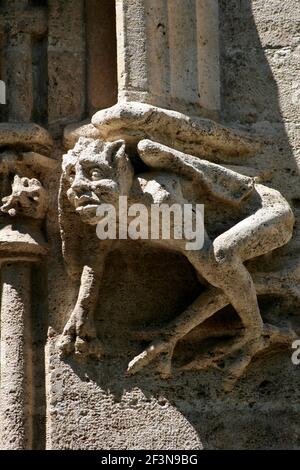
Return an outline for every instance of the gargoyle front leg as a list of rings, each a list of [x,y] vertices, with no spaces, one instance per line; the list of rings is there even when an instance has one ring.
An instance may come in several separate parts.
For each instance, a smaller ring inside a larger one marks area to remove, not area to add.
[[[178,341],[189,333],[194,328],[202,323],[229,303],[226,296],[221,290],[211,287],[197,298],[184,312],[166,325],[161,331],[160,336],[156,339],[140,354],[131,361],[128,366],[127,373],[134,374],[154,360],[156,357],[160,356],[160,362],[158,366],[158,370],[163,378],[168,378],[171,374],[171,363],[174,350]]]
[[[127,372],[130,374],[134,374],[146,366],[156,358],[159,358],[158,370],[163,379],[171,376],[171,363],[174,350],[178,341],[184,337],[197,326],[213,315],[224,307],[229,304],[229,300],[221,290],[211,287],[197,298],[191,306],[162,329],[159,336],[140,354],[133,359],[129,364]],[[268,348],[271,343],[275,343],[289,345],[297,336],[292,329],[285,327],[277,327],[264,323],[263,334],[256,339],[248,342],[243,331],[229,340],[220,341],[214,348],[210,349],[209,354],[197,358],[182,368],[185,370],[190,370],[194,369],[198,370],[210,367],[218,367],[218,362],[240,350],[240,353],[231,364],[228,370],[228,377],[225,383],[225,388],[229,390],[244,372],[251,361],[253,356],[262,350]],[[272,292],[272,285],[267,287],[258,283],[257,289],[259,294],[264,294],[267,292]],[[274,285],[274,290],[276,293],[276,285]],[[247,344],[244,349],[245,342]]]
[[[74,352],[78,357],[91,356],[96,358],[100,358],[103,352],[102,345],[98,339],[94,322],[94,313],[97,302],[100,283],[102,278],[103,266],[96,268],[85,264],[82,272],[80,288],[76,304],[74,309],[63,331],[59,344],[59,348],[63,357]]]

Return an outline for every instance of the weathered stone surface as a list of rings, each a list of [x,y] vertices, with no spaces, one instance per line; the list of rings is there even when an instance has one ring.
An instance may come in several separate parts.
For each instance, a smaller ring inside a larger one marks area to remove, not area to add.
[[[41,105],[42,101],[37,97],[42,91],[36,78],[40,71],[36,59],[42,63],[44,62],[38,50],[45,35],[47,30],[47,14],[46,9],[40,5],[34,7],[27,1],[15,1],[13,2],[4,0],[1,6],[0,19],[0,30],[4,37],[6,62],[5,77],[7,84],[8,106],[7,104],[6,117],[11,121],[18,121],[29,122],[34,118],[37,111],[37,104]]]
[[[90,115],[98,110],[112,106],[117,100],[118,89],[117,78],[116,43],[116,31],[115,2],[108,0],[89,0],[86,4],[86,27],[87,67],[87,88],[88,108]]]
[[[1,310],[1,446],[7,448],[90,449],[230,449],[299,448],[299,367],[291,362],[294,335],[300,336],[300,294],[299,73],[299,13],[298,0],[115,0],[47,0],[2,0],[0,15],[0,79],[6,82],[7,104],[0,104],[0,138],[1,206],[0,218]],[[168,194],[179,201],[205,201],[205,227],[225,264],[217,269],[223,274],[216,280],[216,264],[201,276],[198,263],[178,251],[139,240],[123,240],[110,247],[103,266],[106,245],[96,237],[94,207],[74,207],[82,196],[104,199],[108,188],[141,200],[146,196],[161,202]],[[254,332],[255,340],[244,343],[234,356],[217,361],[244,333]],[[248,234],[255,243],[253,250],[236,253],[235,241]],[[243,277],[229,271],[241,256],[250,283],[241,288]],[[259,214],[267,225],[258,230],[248,218]],[[44,194],[48,202],[40,207],[34,199]],[[238,223],[242,224],[233,236],[223,236]],[[252,320],[243,329],[246,309]],[[238,381],[224,383],[232,371]],[[83,158],[94,165],[88,171],[83,166]],[[60,183],[61,160],[66,149],[70,151],[64,159]],[[60,216],[56,204],[60,187]],[[105,184],[98,178],[106,169]],[[171,370],[169,379],[159,376]],[[234,359],[241,358],[234,372]]]
[[[86,102],[85,91],[85,61],[84,38],[84,2],[81,0],[75,0],[71,2],[67,2],[60,0],[54,0],[49,2],[48,21],[48,59],[47,70],[49,83],[48,88],[48,111],[47,111],[50,128],[54,134],[58,135],[64,126],[68,123],[84,119],[84,115]]]
[[[9,147],[16,148],[22,150],[30,150],[48,155],[52,151],[53,142],[51,137],[47,131],[41,127],[35,124],[26,124],[0,123],[0,149]]]
[[[118,51],[118,76],[119,100],[144,102],[155,105],[188,113],[200,113],[209,117],[216,117],[220,108],[219,44],[218,37],[218,2],[214,0],[174,0],[170,1],[164,0],[116,0],[117,41]]]
[[[33,388],[32,377],[25,372],[31,369],[30,320],[30,266],[21,261],[14,266],[10,264],[1,266],[2,297],[1,302],[1,402],[0,406],[1,418],[1,440],[0,449],[23,450],[32,448],[32,408]]]
[[[66,149],[72,149],[80,137],[92,138],[96,139],[100,137],[100,133],[98,129],[94,125],[88,121],[84,122],[67,125],[64,131],[64,145]]]
[[[181,113],[158,108],[147,104],[134,102],[121,102],[111,108],[97,112],[92,119],[92,124],[100,130],[99,137],[105,140],[116,140],[124,137],[128,143],[135,143],[146,136],[167,145],[171,145],[178,149],[196,156],[203,156],[214,159],[229,156],[252,154],[258,150],[261,144],[250,137],[222,126],[213,121],[197,117],[190,117]]]

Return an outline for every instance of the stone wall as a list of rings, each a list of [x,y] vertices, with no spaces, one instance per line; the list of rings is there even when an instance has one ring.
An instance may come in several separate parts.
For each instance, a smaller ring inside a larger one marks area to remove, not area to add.
[[[166,380],[159,377],[154,363],[131,377],[126,374],[127,363],[150,343],[145,330],[168,322],[190,305],[205,288],[205,282],[199,283],[194,269],[182,255],[151,247],[142,242],[124,241],[108,256],[95,314],[97,333],[105,347],[105,354],[101,361],[90,360],[80,361],[73,356],[61,358],[57,347],[60,336],[76,302],[79,281],[73,281],[67,274],[62,255],[57,205],[61,160],[64,153],[63,132],[66,125],[90,119],[97,110],[110,107],[117,102],[117,67],[116,20],[113,0],[48,0],[48,2],[29,2],[30,8],[43,10],[47,28],[36,35],[30,58],[20,62],[35,85],[32,98],[26,91],[30,82],[14,84],[16,58],[9,56],[10,49],[5,22],[11,15],[8,2],[0,2],[1,78],[7,82],[8,106],[0,106],[1,124],[14,121],[34,121],[47,129],[54,141],[50,156],[59,165],[47,173],[43,181],[49,195],[49,208],[42,232],[47,234],[48,253],[32,271],[32,336],[34,391],[29,414],[34,419],[30,448],[65,449],[275,449],[300,448],[299,410],[300,368],[291,363],[291,347],[278,347],[257,355],[244,375],[230,392],[223,389],[224,375],[222,369],[182,370],[210,342],[199,326],[180,341],[175,351],[174,374]],[[298,117],[300,93],[299,75],[300,37],[298,0],[219,0],[219,71],[219,94],[210,110],[205,100],[196,106],[180,102],[179,111],[212,117],[235,131],[242,131],[262,141],[261,151],[250,157],[236,156],[227,165],[251,168],[264,184],[279,190],[290,203],[296,218],[293,237],[287,246],[277,249],[275,259],[270,253],[260,257],[260,271],[281,270],[295,264],[299,271],[299,245],[300,188],[298,171],[300,162]],[[280,325],[291,324],[295,332],[300,336],[300,306],[291,295],[272,295],[259,296],[259,304],[264,321]],[[240,324],[233,307],[228,307],[204,323],[204,329],[215,334],[229,325]],[[79,219],[73,229],[79,241],[78,250],[88,249],[92,256],[98,247],[90,242],[84,225]],[[13,86],[17,86],[20,98],[26,95],[25,112],[14,118],[15,111],[21,110],[21,104],[12,106]],[[181,52],[167,56],[175,77],[181,65]],[[162,107],[176,107],[176,101],[167,99],[160,103],[158,91],[153,102],[148,96],[148,103]],[[292,280],[295,290],[299,289],[300,273]],[[169,0],[178,6],[172,13],[179,15],[181,1]],[[154,84],[162,85],[161,78],[156,82],[158,70],[154,68]],[[119,98],[125,96],[119,77]],[[156,52],[150,48],[150,58],[155,62]],[[160,35],[160,47],[169,47]],[[25,18],[25,12],[20,8],[18,19]],[[120,74],[120,63],[125,58],[118,56]],[[155,34],[150,27],[148,35]]]

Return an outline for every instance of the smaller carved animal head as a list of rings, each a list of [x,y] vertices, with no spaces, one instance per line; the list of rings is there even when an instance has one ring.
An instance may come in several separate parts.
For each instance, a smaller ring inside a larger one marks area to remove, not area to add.
[[[10,195],[1,199],[3,204],[0,208],[1,212],[9,214],[12,217],[19,215],[36,219],[43,219],[48,209],[48,196],[40,181],[34,178],[20,177],[15,174],[12,186],[12,191]]]
[[[66,154],[63,158],[63,177],[67,180],[69,188],[67,191],[67,196],[72,205],[79,214],[84,222],[92,225],[97,223],[96,211],[99,205],[103,203],[117,205],[118,201],[120,195],[126,195],[129,193],[133,179],[133,169],[129,159],[125,151],[125,142],[121,140],[109,142],[84,138],[80,138],[75,147]]]

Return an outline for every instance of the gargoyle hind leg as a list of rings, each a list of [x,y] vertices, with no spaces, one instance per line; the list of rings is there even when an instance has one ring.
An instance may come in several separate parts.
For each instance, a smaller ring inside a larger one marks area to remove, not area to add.
[[[203,275],[214,285],[223,291],[240,317],[244,328],[243,338],[245,343],[258,339],[263,333],[263,323],[258,306],[256,288],[249,272],[242,262],[272,251],[288,242],[292,235],[294,220],[292,212],[286,200],[276,191],[258,184],[256,188],[261,200],[261,207],[253,214],[240,222],[216,239],[213,243],[210,255],[212,262],[212,271]]]
[[[206,292],[200,295],[184,312],[169,323],[160,331],[159,337],[154,340],[142,353],[137,356],[129,363],[127,371],[130,374],[134,374],[147,365],[159,355],[161,360],[159,361],[158,368],[160,375],[164,378],[171,376],[171,363],[174,349],[178,341],[187,334],[194,328],[203,322],[219,310],[228,304],[227,298],[219,289],[213,288],[209,288]]]
[[[91,263],[84,266],[81,277],[80,287],[75,307],[64,329],[59,342],[59,348],[63,357],[75,352],[75,355],[80,357],[91,356],[96,358],[100,358],[103,352],[102,345],[98,338],[94,321],[94,313],[97,303],[100,285],[104,269],[105,258],[108,248],[99,251],[101,256],[96,256],[92,266]]]
[[[156,340],[144,351],[130,362],[128,369],[129,373],[134,373],[149,363],[159,354],[165,355],[161,367],[161,373],[165,376],[170,375],[171,369],[171,360],[174,348],[178,340],[183,337],[193,328],[222,308],[229,302],[233,305],[240,317],[244,327],[243,333],[225,350],[223,355],[230,354],[244,346],[247,360],[237,360],[237,364],[232,365],[232,374],[238,378],[247,366],[255,353],[262,349],[264,342],[264,335],[269,336],[270,332],[269,326],[263,324],[257,301],[256,290],[250,274],[243,264],[244,261],[274,250],[288,242],[292,234],[294,219],[289,205],[279,193],[263,186],[259,186],[258,191],[261,197],[262,205],[258,211],[223,234],[214,241],[207,255],[207,250],[185,252],[185,254],[198,273],[205,277],[209,282],[221,290],[211,289],[202,295],[182,314],[165,328],[160,338]]]

